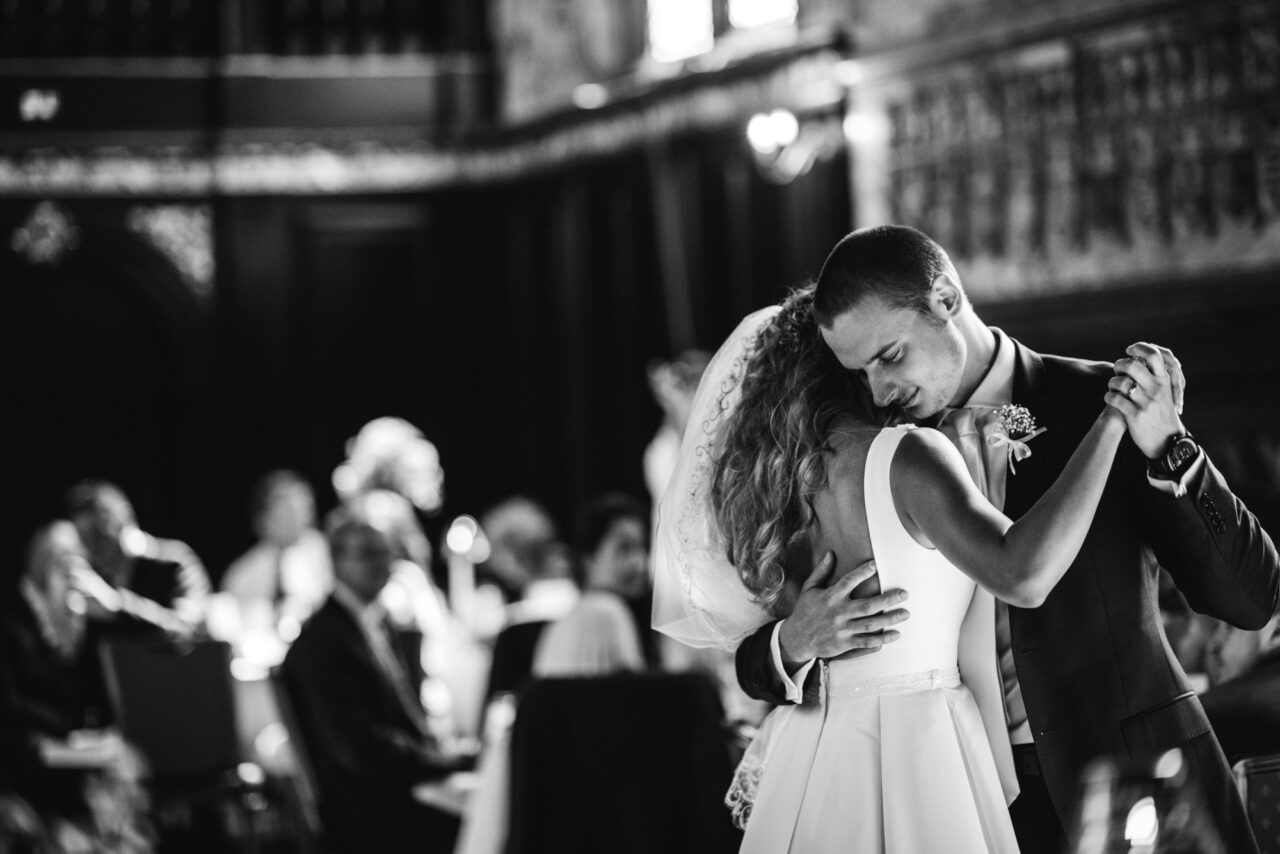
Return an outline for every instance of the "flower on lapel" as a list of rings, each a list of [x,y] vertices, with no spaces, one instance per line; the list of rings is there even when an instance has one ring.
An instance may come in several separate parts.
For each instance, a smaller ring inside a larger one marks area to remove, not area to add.
[[[1037,428],[1034,418],[1026,407],[1015,404],[1005,404],[994,411],[995,418],[986,442],[993,446],[1006,448],[1010,473],[1016,474],[1015,461],[1022,461],[1032,454],[1027,442],[1045,432],[1047,428]]]

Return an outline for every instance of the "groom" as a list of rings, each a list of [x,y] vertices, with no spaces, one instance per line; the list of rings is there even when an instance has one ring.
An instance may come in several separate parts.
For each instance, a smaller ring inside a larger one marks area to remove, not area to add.
[[[1156,570],[1142,563],[1142,548],[1148,545],[1195,609],[1246,629],[1261,627],[1276,609],[1280,562],[1272,541],[1184,428],[1173,396],[1181,375],[1172,356],[1150,345],[1135,344],[1115,366],[1037,354],[978,319],[945,252],[926,235],[902,225],[858,230],[844,238],[829,255],[816,286],[814,308],[822,336],[843,367],[862,375],[878,406],[895,407],[912,420],[936,426],[958,444],[980,489],[1013,520],[1023,515],[1053,482],[1096,416],[1105,392],[1124,413],[1132,441],[1121,448],[1086,542],[1063,579],[1038,609],[999,606],[996,630],[1008,725],[1022,792],[1010,808],[1020,846],[1026,852],[1062,851],[1076,812],[1081,771],[1095,756],[1146,759],[1178,746],[1230,852],[1258,850],[1220,748],[1197,697],[1162,639]],[[906,616],[892,607],[906,598],[900,590],[854,600],[824,588],[831,566],[814,571],[791,615],[748,636],[737,651],[738,678],[748,695],[777,703],[802,702],[804,681],[814,659],[875,647],[895,637],[890,626]],[[1045,432],[1026,443],[1032,454],[1010,465],[1007,448],[988,444],[993,408],[1012,403],[1024,407]],[[1165,356],[1178,376],[1171,381]],[[842,594],[855,578],[836,587]]]

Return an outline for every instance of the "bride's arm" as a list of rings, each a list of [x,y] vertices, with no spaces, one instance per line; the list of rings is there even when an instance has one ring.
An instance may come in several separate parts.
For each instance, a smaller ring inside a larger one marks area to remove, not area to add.
[[[974,484],[958,450],[938,430],[916,429],[904,437],[891,464],[891,490],[897,512],[907,530],[921,543],[935,546],[949,561],[1000,598],[1019,607],[1038,607],[1074,560],[1085,539],[1101,497],[1125,424],[1119,412],[1108,404],[1080,444],[1055,482],[1023,517],[1013,522],[991,505]]]

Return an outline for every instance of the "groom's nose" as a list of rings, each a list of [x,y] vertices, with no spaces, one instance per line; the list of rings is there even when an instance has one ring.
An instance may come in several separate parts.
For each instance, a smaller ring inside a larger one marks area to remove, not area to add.
[[[876,406],[881,407],[887,407],[893,405],[899,397],[898,391],[899,390],[887,383],[870,378],[870,386]]]

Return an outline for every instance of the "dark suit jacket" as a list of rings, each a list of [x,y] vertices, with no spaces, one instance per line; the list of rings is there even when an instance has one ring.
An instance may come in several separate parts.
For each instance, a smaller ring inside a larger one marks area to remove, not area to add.
[[[1147,483],[1143,453],[1127,438],[1122,443],[1094,521],[1079,556],[1039,609],[1009,608],[1014,660],[1045,781],[1064,828],[1073,827],[1081,772],[1090,760],[1101,755],[1143,758],[1180,745],[1192,749],[1213,810],[1232,851],[1253,851],[1252,841],[1231,842],[1249,832],[1226,765],[1200,703],[1162,636],[1156,568],[1144,568],[1140,548],[1148,543],[1194,609],[1245,628],[1261,628],[1276,607],[1280,562],[1271,540],[1207,458],[1185,497],[1175,500]],[[1013,402],[1026,406],[1046,432],[1032,442],[1033,453],[1007,478],[1005,514],[1016,520],[1025,513],[1053,482],[1099,413],[1112,369],[1109,364],[1038,355],[1017,343]],[[738,677],[748,695],[778,703],[786,701],[770,657],[771,622],[741,644],[737,656]]]
[[[340,839],[368,850],[385,850],[405,839],[419,851],[450,850],[452,836],[445,845],[436,845],[447,830],[431,828],[431,813],[412,799],[411,788],[415,783],[440,778],[459,766],[439,755],[435,740],[409,715],[371,651],[358,623],[348,610],[331,597],[305,624],[280,668],[318,778],[321,814],[327,830]],[[406,661],[406,673],[414,672]]]

